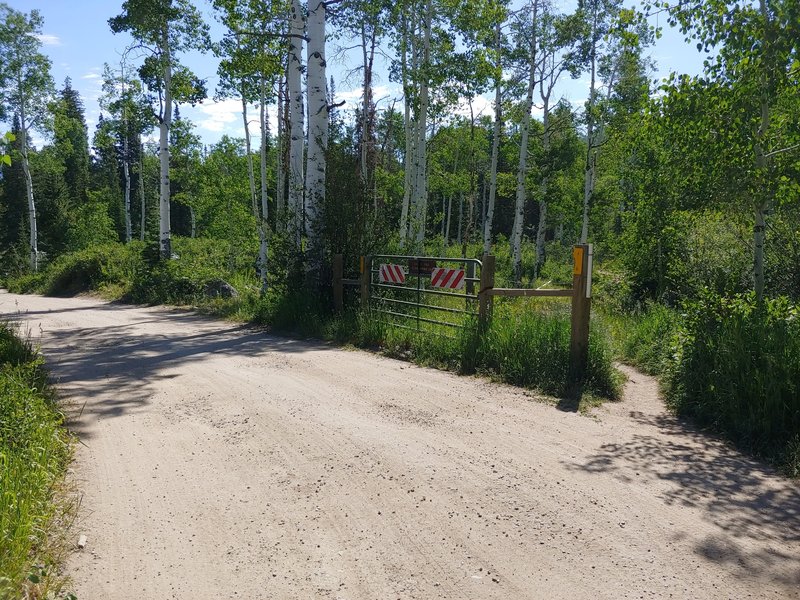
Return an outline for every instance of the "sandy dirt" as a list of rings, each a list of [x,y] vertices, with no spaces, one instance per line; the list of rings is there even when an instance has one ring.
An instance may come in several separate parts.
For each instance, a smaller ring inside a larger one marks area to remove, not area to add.
[[[598,409],[592,418],[560,410],[553,403],[520,389],[418,367],[368,353],[267,335],[249,328],[163,308],[136,308],[87,299],[54,299],[1,293],[0,312],[23,320],[41,347],[70,408],[72,429],[80,436],[75,471],[83,495],[81,517],[73,536],[87,535],[86,548],[74,551],[69,566],[79,600],[127,599],[314,598],[367,599],[800,598],[800,486],[664,412],[654,380],[630,370],[624,401]]]

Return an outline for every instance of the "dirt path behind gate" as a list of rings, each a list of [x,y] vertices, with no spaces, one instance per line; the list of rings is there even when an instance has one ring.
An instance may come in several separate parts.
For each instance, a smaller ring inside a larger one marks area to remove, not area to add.
[[[274,337],[243,327],[161,308],[133,308],[87,299],[54,299],[2,293],[0,313],[20,313],[37,338],[66,398],[84,411],[72,424],[84,444],[78,447],[76,470],[84,494],[81,527],[89,542],[69,563],[80,599],[361,598],[800,598],[800,488],[713,438],[695,432],[665,414],[652,379],[630,371],[624,402],[599,409],[594,419],[562,411],[522,390],[423,368],[365,353]]]

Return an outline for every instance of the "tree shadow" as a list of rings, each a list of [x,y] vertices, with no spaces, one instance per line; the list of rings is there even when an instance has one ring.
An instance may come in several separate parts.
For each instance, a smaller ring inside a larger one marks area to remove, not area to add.
[[[766,573],[782,584],[794,586],[800,584],[800,488],[796,481],[783,479],[772,469],[756,460],[743,455],[721,439],[695,428],[689,423],[666,413],[655,415],[634,411],[629,413],[630,418],[639,423],[647,433],[633,435],[629,441],[605,444],[583,463],[565,463],[568,468],[596,474],[609,474],[625,483],[640,482],[647,479],[663,482],[661,497],[665,504],[692,507],[703,511],[708,521],[718,527],[720,532],[704,539],[696,545],[695,551],[706,559],[720,563],[729,563],[747,573]]]
[[[155,382],[179,376],[173,370],[183,364],[201,360],[205,357],[225,355],[243,357],[264,355],[270,353],[302,353],[331,347],[324,342],[292,339],[269,334],[252,326],[226,323],[179,309],[149,309],[134,315],[128,314],[122,324],[51,328],[46,325],[42,335],[33,330],[51,373],[51,378],[59,387],[65,400],[65,410],[70,428],[84,438],[91,437],[88,420],[118,417],[146,406],[155,392]],[[50,311],[23,311],[1,317],[23,322],[29,317],[44,316],[61,312],[79,313],[101,310],[134,310],[138,307],[93,304],[85,307],[72,307]],[[153,332],[158,323],[165,326]],[[35,323],[28,322],[29,327],[36,327]]]

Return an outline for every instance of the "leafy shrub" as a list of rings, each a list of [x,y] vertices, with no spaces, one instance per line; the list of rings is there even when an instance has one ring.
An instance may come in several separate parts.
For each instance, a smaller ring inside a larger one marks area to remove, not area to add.
[[[675,364],[667,375],[667,401],[679,414],[690,415],[700,423],[726,435],[743,449],[783,465],[790,474],[800,475],[800,329],[800,312],[785,299],[768,300],[759,306],[751,294],[727,299],[706,292],[698,301],[687,304],[684,326],[679,335]]]

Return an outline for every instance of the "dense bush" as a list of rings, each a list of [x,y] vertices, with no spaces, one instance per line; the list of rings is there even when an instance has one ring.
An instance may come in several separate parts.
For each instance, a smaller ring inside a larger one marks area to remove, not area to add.
[[[737,296],[727,300],[707,293],[697,301],[687,304],[683,326],[679,336],[675,362],[666,377],[668,402],[680,414],[692,416],[699,423],[725,434],[743,449],[782,465],[793,476],[800,476],[800,317],[800,312],[785,299],[769,300],[759,306],[752,296]]]
[[[41,574],[49,571],[48,564],[51,560],[47,543],[48,526],[55,513],[54,493],[62,479],[70,454],[70,444],[61,423],[63,419],[46,384],[46,375],[41,362],[29,344],[21,340],[10,326],[0,323],[0,445],[0,598],[43,597],[41,587],[55,583]],[[21,591],[26,587],[36,586],[38,590]]]

